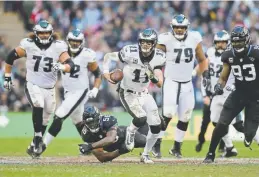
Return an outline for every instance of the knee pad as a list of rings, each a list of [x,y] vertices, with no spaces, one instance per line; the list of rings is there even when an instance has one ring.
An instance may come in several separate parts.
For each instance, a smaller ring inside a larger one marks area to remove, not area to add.
[[[166,130],[172,118],[170,118],[163,116],[163,120],[161,120],[161,128],[164,132]]]
[[[188,122],[186,122],[178,121],[177,126],[177,128],[183,131],[186,131],[188,127]]]
[[[239,132],[244,133],[244,130],[243,121],[238,121],[240,122],[237,122],[234,124],[233,125],[235,129]]]
[[[153,134],[158,134],[159,133],[161,129],[160,125],[152,125],[151,127],[150,125],[150,130],[152,133]]]
[[[132,123],[137,127],[139,127],[144,126],[147,120],[147,117],[141,117],[139,118],[133,118],[133,119]]]

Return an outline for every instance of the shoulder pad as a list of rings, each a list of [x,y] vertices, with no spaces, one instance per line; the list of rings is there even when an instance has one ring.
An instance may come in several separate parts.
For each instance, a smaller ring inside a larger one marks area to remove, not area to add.
[[[25,48],[27,48],[34,42],[33,39],[27,38],[23,38],[20,42],[19,48],[20,47],[25,50],[27,49]]]
[[[114,116],[110,116],[109,115],[105,116],[102,116],[102,126],[103,130],[104,130],[108,131],[111,127],[116,126],[117,126],[117,122],[118,123],[116,118]]]
[[[160,49],[156,48],[155,51],[156,49],[156,55],[163,57],[167,56],[166,55],[165,52]]]
[[[165,44],[169,37],[170,32],[165,32],[167,33],[163,33],[158,36],[158,44]]]
[[[83,54],[83,56],[87,58],[88,60],[88,62],[91,62],[89,63],[97,61],[96,60],[96,52],[89,48],[83,48],[83,52],[82,50]]]
[[[67,43],[61,40],[55,40],[56,47],[56,51],[60,53],[60,54],[64,52],[68,51],[68,47]]]

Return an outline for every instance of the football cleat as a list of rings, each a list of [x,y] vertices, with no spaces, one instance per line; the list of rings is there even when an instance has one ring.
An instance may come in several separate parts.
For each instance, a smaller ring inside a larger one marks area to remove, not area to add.
[[[199,142],[196,146],[195,148],[196,152],[200,152],[202,149],[202,145],[203,147],[204,142]]]
[[[146,164],[153,164],[154,163],[149,157],[149,155],[143,155],[142,153],[140,160],[140,162],[142,162]]]
[[[169,150],[169,154],[170,154],[174,156],[179,159],[182,158],[181,149],[181,143],[177,142],[176,141],[173,148]]]
[[[30,145],[29,145],[26,151],[26,152],[29,156],[33,157],[33,152],[34,146]]]
[[[203,162],[204,163],[213,163],[215,158],[215,153],[207,153],[206,157]]]
[[[125,142],[126,148],[130,151],[132,151],[134,148],[135,142],[134,144],[135,132],[133,132],[129,131],[129,127],[127,127],[126,135]]]
[[[226,157],[227,158],[237,156],[238,153],[236,148],[233,147],[235,146],[228,148],[226,148],[225,152],[220,156],[222,157]]]

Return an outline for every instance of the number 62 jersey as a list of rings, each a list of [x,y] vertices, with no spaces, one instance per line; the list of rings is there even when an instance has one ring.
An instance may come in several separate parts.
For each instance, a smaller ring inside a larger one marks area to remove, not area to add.
[[[150,66],[152,70],[157,69],[162,69],[166,61],[165,54],[162,50],[156,49],[154,51],[150,56],[145,58],[144,60],[141,56],[139,49],[139,47],[136,43],[135,45],[128,45],[123,47],[119,53],[119,58],[121,62],[125,63],[123,70],[124,77],[122,79],[120,87],[124,89],[128,89],[139,92],[145,91],[149,85],[150,81],[146,73],[147,69],[148,71],[148,66]]]
[[[226,63],[230,65],[233,72],[233,74],[235,78],[235,86],[237,91],[241,91],[243,93],[242,94],[251,96],[255,98],[259,98],[259,77],[257,76],[259,73],[259,46],[255,45],[250,45],[248,49],[246,54],[237,55],[233,50],[232,48],[226,51],[222,54],[222,62]]]

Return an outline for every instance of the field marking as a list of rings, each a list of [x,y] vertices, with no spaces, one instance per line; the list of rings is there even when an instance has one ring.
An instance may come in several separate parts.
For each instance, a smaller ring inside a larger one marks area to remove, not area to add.
[[[77,164],[83,164],[85,165],[90,164],[88,165],[99,163],[97,159],[93,156],[85,156],[63,157],[43,157],[39,159],[33,159],[29,157],[15,157],[7,156],[5,157],[0,157],[0,164],[19,164],[23,165],[40,164],[46,165],[53,164],[72,164],[70,165]],[[160,159],[151,159],[154,160],[155,164],[179,164],[200,165],[205,165],[202,163],[203,159],[204,158],[184,158],[180,159],[170,158],[164,158]],[[233,164],[241,165],[252,164],[259,164],[259,158],[231,158],[233,159],[227,158],[216,158],[215,163],[212,163],[216,165]],[[118,164],[131,163],[140,163],[140,159],[135,157],[121,157],[119,158],[114,160],[110,163]]]

